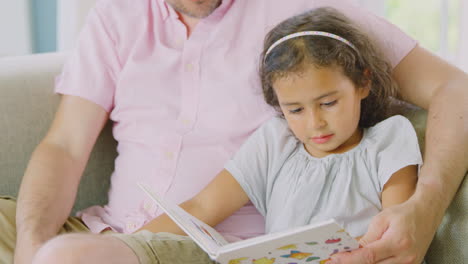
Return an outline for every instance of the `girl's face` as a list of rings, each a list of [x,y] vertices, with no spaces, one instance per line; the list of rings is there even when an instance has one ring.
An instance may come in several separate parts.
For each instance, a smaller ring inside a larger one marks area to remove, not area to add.
[[[311,155],[319,158],[334,153],[342,153],[357,145],[360,141],[362,136],[358,126],[360,118],[360,108],[361,100],[367,97],[369,93],[369,88],[357,88],[349,78],[344,75],[340,67],[330,67],[318,68],[314,66],[308,66],[307,69],[298,74],[292,74],[278,79],[273,84],[280,106],[290,128],[297,138],[304,143],[306,149]]]

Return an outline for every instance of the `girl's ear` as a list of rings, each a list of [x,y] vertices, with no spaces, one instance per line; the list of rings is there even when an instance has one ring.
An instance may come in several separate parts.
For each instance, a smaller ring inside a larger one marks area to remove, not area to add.
[[[365,86],[364,86],[359,89],[360,91],[361,100],[366,98],[369,95],[371,87],[371,74],[369,70],[370,69],[365,69],[363,73],[367,81],[366,82]]]
[[[369,81],[367,85],[363,87],[359,88],[359,93],[361,100],[362,100],[368,97],[371,88],[370,81]]]

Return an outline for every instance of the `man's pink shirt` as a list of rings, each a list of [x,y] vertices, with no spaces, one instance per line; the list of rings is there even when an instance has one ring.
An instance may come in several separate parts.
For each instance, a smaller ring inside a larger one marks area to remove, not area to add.
[[[258,59],[262,50],[264,37],[271,28],[284,19],[312,8],[324,6],[331,6],[346,14],[364,28],[376,41],[393,67],[416,46],[416,42],[391,24],[344,1],[334,0],[223,0],[221,5],[208,17],[200,21],[188,39],[186,28],[175,11],[162,0],[101,0],[90,13],[75,51],[69,58],[61,75],[57,78],[56,89],[58,93],[82,97],[101,106],[110,114],[110,118],[114,123],[113,134],[118,143],[118,156],[115,161],[115,170],[112,174],[108,205],[94,206],[79,213],[86,225],[96,234],[109,227],[118,232],[132,233],[163,212],[137,188],[136,182],[147,183],[164,198],[179,203],[191,198],[215,177],[247,137],[266,120],[274,114],[273,110],[264,103],[258,76]],[[216,227],[230,241],[261,235],[264,231],[264,219],[250,203]]]

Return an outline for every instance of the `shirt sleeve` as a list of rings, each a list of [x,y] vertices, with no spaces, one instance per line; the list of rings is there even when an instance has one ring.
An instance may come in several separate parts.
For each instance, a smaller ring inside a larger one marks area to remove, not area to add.
[[[77,46],[73,52],[69,56],[62,72],[56,79],[55,92],[61,94],[72,95],[81,97],[97,104],[109,112],[113,109],[116,78],[120,65],[116,49],[116,44],[110,26],[98,9],[99,3],[95,8],[91,10],[84,27],[80,34]]]
[[[377,142],[377,169],[380,186],[380,191],[382,191],[384,186],[394,173],[401,169],[410,165],[422,165],[422,156],[420,150],[416,133],[412,125],[409,120],[402,116],[394,116],[380,123],[374,127],[375,131],[379,138]]]
[[[267,194],[270,192],[276,173],[284,162],[283,161],[288,154],[296,145],[295,141],[287,126],[286,121],[280,118],[273,118],[253,133],[241,147],[231,160],[225,165],[225,169],[230,172],[239,183],[249,197],[251,201],[260,213],[265,216],[267,211]]]
[[[406,34],[395,25],[365,9],[346,0],[315,0],[313,2],[314,8],[325,7],[331,7],[336,9],[341,12],[356,24],[360,28],[369,35],[370,39],[373,40],[379,49],[394,68],[412,49],[416,47],[417,41]]]

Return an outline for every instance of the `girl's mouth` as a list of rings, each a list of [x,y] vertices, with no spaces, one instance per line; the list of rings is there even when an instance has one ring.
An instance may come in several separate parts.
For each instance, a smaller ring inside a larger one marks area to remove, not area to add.
[[[323,144],[329,141],[334,135],[335,134],[330,134],[328,135],[324,135],[317,137],[312,137],[311,140],[315,143],[319,144]]]

